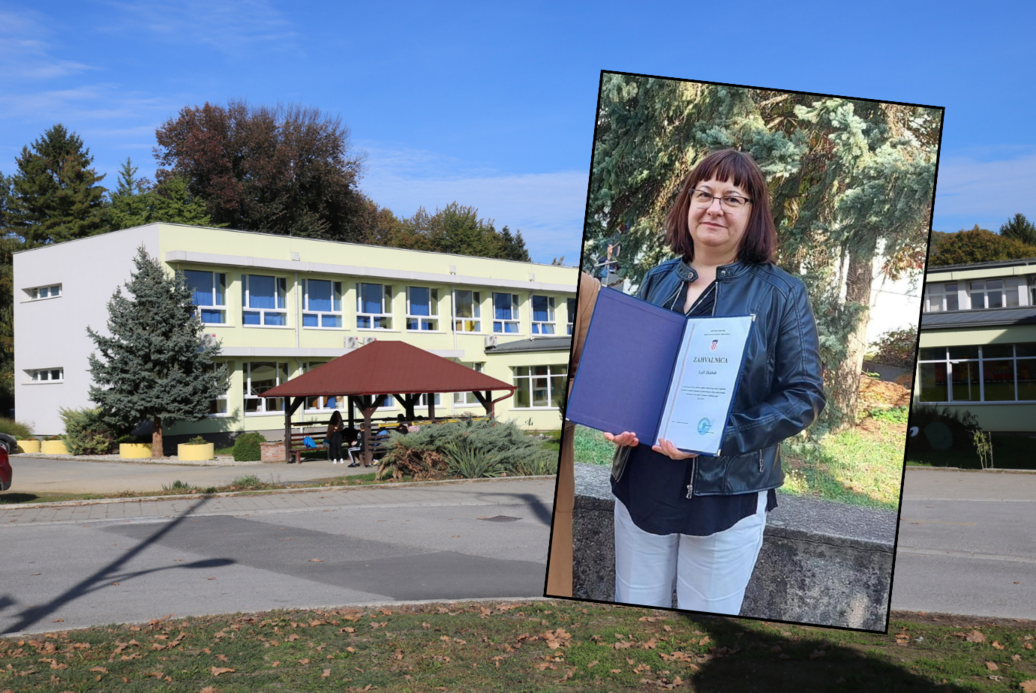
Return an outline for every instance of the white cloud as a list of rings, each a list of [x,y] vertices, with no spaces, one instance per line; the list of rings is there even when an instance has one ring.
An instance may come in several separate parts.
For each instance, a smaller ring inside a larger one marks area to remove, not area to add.
[[[25,11],[19,12],[0,10],[0,78],[3,82],[38,81],[58,78],[81,73],[91,69],[87,64],[72,60],[65,60],[53,55],[55,47],[44,39],[51,33],[45,22],[39,20],[35,13]]]
[[[936,217],[992,217],[1006,219],[1012,216],[1023,206],[1031,206],[1032,192],[1036,187],[1036,153],[1029,153],[1021,157],[1005,160],[982,161],[967,157],[954,157],[940,162],[935,209]]]
[[[494,220],[497,230],[507,225],[512,231],[520,230],[534,262],[550,262],[553,258],[564,256],[566,265],[575,265],[579,259],[588,176],[588,172],[574,171],[516,174],[499,172],[488,167],[423,150],[369,146],[367,152],[366,173],[360,188],[377,203],[392,210],[398,217],[410,217],[420,206],[432,212],[453,202],[477,208],[481,218]]]
[[[113,2],[107,3],[121,12],[120,22],[108,28],[119,33],[129,28],[160,35],[168,40],[183,43],[199,43],[229,54],[235,54],[250,46],[261,44],[280,48],[293,46],[299,35],[288,20],[266,0],[189,0],[185,2]]]

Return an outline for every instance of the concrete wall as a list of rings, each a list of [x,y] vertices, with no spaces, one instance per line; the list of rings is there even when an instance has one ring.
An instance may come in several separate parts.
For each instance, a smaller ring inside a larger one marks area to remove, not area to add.
[[[768,515],[763,545],[739,615],[776,620],[877,631],[885,631],[890,595],[897,513],[881,511],[780,494],[777,508]],[[574,597],[609,602],[614,600],[614,500],[609,485],[610,468],[577,463],[573,537],[574,559]]]

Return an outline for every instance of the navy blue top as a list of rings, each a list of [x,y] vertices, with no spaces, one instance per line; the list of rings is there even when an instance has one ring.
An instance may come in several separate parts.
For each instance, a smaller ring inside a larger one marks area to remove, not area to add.
[[[631,449],[620,481],[611,480],[613,493],[625,506],[637,527],[650,534],[665,535],[677,533],[695,536],[708,536],[730,528],[740,520],[753,514],[757,511],[758,492],[734,495],[697,496],[687,499],[687,489],[695,464],[709,464],[708,456],[677,461],[653,451],[650,445],[643,442]],[[687,316],[712,315],[715,298],[715,281],[708,286],[689,311]],[[770,489],[767,493],[767,512],[777,507],[776,490]]]

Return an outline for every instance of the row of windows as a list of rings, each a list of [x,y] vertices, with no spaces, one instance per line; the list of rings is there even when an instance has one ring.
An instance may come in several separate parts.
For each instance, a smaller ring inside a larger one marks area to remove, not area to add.
[[[1003,279],[989,280],[979,280],[963,283],[953,283],[931,284],[926,287],[924,309],[926,313],[974,310],[1008,307],[1016,307],[1020,305],[1020,294],[1023,300],[1022,305],[1036,305],[1036,275],[1029,277],[1027,287],[1007,286]],[[963,288],[966,301],[968,306],[961,305],[961,292]],[[1020,293],[1019,288],[1025,288]],[[1023,302],[1027,297],[1028,303]]]
[[[287,278],[262,275],[242,275],[242,321],[244,325],[287,326]],[[302,325],[306,328],[343,329],[343,283],[338,281],[307,279],[302,281]],[[217,325],[227,325],[226,273],[186,270],[184,274],[203,323]],[[394,330],[394,317],[392,309],[393,286],[384,284],[356,283],[356,327],[361,330]],[[439,290],[435,288],[407,286],[405,290],[406,302],[405,329],[409,331],[440,331]],[[482,291],[456,290],[452,292],[452,330],[459,332],[483,332]],[[510,293],[492,293],[492,333],[497,334],[515,334],[520,332],[519,295]],[[555,297],[533,295],[530,300],[532,313],[531,333],[535,335],[556,335]],[[566,333],[571,334],[575,300],[567,299],[569,321]]]
[[[517,389],[515,393],[515,408],[560,408],[566,390],[567,366],[559,365],[512,367],[512,380]],[[289,380],[289,372],[287,362],[266,362],[246,362],[242,364],[244,412],[248,414],[264,414],[284,411],[286,404],[284,398],[263,398],[263,393]],[[347,399],[342,397],[311,397],[306,400],[305,409],[310,412],[336,409],[345,412],[347,407]],[[481,405],[471,391],[452,394],[454,405]],[[224,415],[228,414],[228,397],[224,396],[211,402],[210,415]],[[394,409],[399,403],[390,395],[381,395],[378,400],[380,409]],[[302,363],[302,371],[307,372],[322,363]],[[482,373],[484,363],[462,363]],[[417,407],[428,407],[427,395],[423,395],[418,402]],[[441,396],[435,393],[435,406],[441,406]]]
[[[921,348],[918,355],[921,388],[920,395],[922,402],[995,402],[1036,401],[1036,344],[995,345]]]
[[[61,284],[31,288],[28,292],[30,300],[38,300],[48,298],[60,297],[62,286]]]

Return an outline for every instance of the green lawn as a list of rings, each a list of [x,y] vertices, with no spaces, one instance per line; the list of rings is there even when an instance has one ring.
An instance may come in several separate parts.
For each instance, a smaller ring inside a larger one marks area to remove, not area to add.
[[[888,410],[878,410],[864,418],[860,425],[836,435],[825,436],[817,445],[804,444],[795,439],[782,444],[782,459],[786,477],[782,492],[816,497],[834,501],[898,511],[903,465],[903,447],[906,434],[906,408]],[[604,439],[602,433],[577,425],[574,445],[576,462],[610,466],[614,447]]]
[[[299,610],[193,618],[165,617],[140,626],[113,626],[0,639],[0,691],[59,693],[66,691],[179,691],[231,693],[264,690],[305,691],[480,691],[510,693],[541,691],[950,691],[1017,691],[1036,684],[1035,623],[916,615],[894,618],[886,635],[575,602],[522,601],[407,605],[385,607]]]

